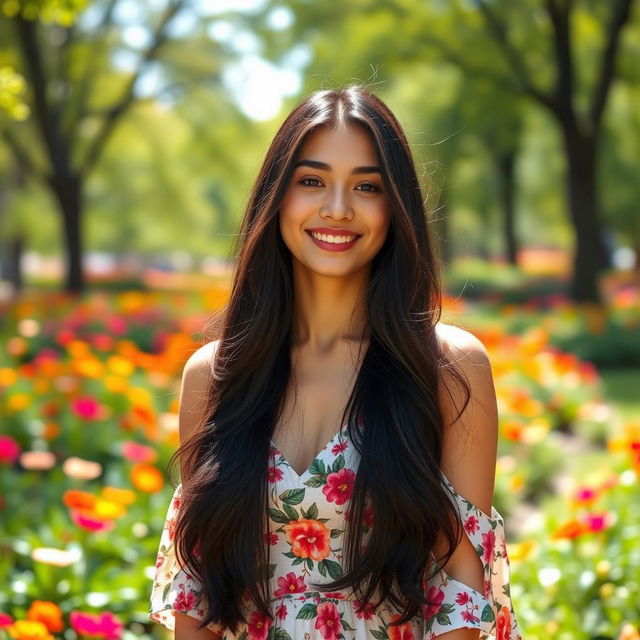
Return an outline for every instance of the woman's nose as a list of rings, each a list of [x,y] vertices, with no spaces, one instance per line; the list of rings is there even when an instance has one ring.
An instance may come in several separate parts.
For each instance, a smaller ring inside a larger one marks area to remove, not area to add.
[[[348,215],[351,215],[352,211],[349,195],[345,190],[338,188],[334,188],[327,191],[327,200],[323,206],[323,211],[326,215],[330,215],[333,217],[344,217]]]

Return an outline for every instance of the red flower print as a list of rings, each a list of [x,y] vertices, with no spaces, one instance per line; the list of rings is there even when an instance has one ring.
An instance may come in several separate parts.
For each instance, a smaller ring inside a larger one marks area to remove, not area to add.
[[[342,452],[346,449],[348,445],[348,441],[344,441],[336,444],[332,447],[332,453],[333,455],[337,455]]]
[[[271,546],[276,545],[279,539],[279,535],[273,532],[265,532],[264,536],[264,540],[270,544]]]
[[[173,542],[175,534],[176,524],[176,520],[174,519],[169,519],[167,523],[168,534],[170,542]]]
[[[476,617],[472,612],[467,610],[464,610],[461,612],[461,616],[464,621],[474,623],[479,622],[479,618]]]
[[[486,579],[484,582],[484,596],[488,596],[492,589],[492,583],[490,579]]]
[[[424,617],[428,620],[436,615],[440,609],[445,596],[444,591],[434,586],[430,586],[426,596],[429,603],[424,606]]]
[[[281,480],[284,476],[282,470],[275,466],[268,467],[268,483],[275,483]]]
[[[374,523],[374,515],[372,507],[369,506],[364,509],[363,516],[363,521],[367,527],[372,528]]]
[[[470,602],[470,597],[468,593],[464,592],[459,592],[456,597],[456,603],[460,605],[465,605]]]
[[[327,598],[344,599],[344,594],[340,592],[327,592],[329,593],[325,593],[325,597]]]
[[[329,531],[324,523],[316,520],[308,519],[299,519],[291,522],[283,527],[287,535],[288,542],[292,545],[292,551],[294,555],[304,558],[310,558],[317,561],[321,560],[327,557],[330,552],[329,539]]]
[[[466,532],[470,535],[476,533],[479,529],[479,520],[472,515],[467,518],[464,524],[464,528]]]
[[[302,576],[297,576],[294,572],[290,572],[283,576],[279,577],[277,581],[279,586],[279,588],[274,591],[274,597],[278,597],[293,593],[303,593],[306,589],[306,585]]]
[[[322,491],[329,502],[335,502],[337,505],[341,505],[351,498],[355,479],[355,474],[351,469],[343,468],[340,471],[332,473],[327,476],[327,484],[323,487]]]
[[[369,602],[363,603],[357,600],[354,600],[353,603],[355,615],[359,618],[363,618],[367,620],[371,619],[375,613],[375,607],[373,603]]]
[[[499,611],[496,620],[496,640],[508,640],[510,636],[511,626],[511,616],[509,608],[502,606]]]
[[[414,640],[414,634],[410,622],[406,622],[396,626],[388,626],[387,629],[389,640]],[[402,616],[399,614],[393,614],[391,617],[391,623],[397,620]]]
[[[317,605],[317,615],[315,623],[315,628],[319,630],[321,635],[324,640],[337,640],[342,632],[342,625],[336,605],[330,602],[323,602]]]
[[[281,620],[285,619],[287,615],[287,608],[285,604],[280,604],[280,605],[276,607],[275,612],[276,617]]]
[[[196,598],[193,592],[182,589],[175,598],[174,607],[177,611],[183,612],[187,612],[192,610],[196,603]]]
[[[248,626],[248,640],[266,640],[269,631],[270,621],[270,617],[261,615],[259,611],[254,611],[251,616]]]
[[[495,545],[495,534],[493,530],[491,530],[486,533],[482,534],[483,561],[485,564],[489,564],[493,557]]]

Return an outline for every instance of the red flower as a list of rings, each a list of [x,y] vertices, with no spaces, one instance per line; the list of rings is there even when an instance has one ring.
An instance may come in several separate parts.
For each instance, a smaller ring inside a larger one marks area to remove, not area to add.
[[[175,599],[174,608],[178,611],[182,612],[186,612],[191,611],[195,607],[196,603],[196,596],[190,591],[186,592],[183,588],[178,594]]]
[[[285,604],[284,603],[275,608],[275,613],[276,617],[281,620],[286,618],[287,614],[287,608]]]
[[[469,534],[473,534],[479,530],[479,523],[476,517],[472,515],[467,518],[464,524],[465,531]]]
[[[315,623],[315,628],[319,630],[324,640],[337,640],[342,632],[342,625],[337,607],[334,603],[328,602],[323,602],[317,605],[317,617]]]
[[[306,558],[310,558],[317,561],[324,559],[330,554],[329,537],[329,531],[323,522],[311,519],[297,519],[283,526],[289,542],[292,546],[292,553],[298,557]]]
[[[346,449],[348,445],[348,441],[344,441],[336,444],[332,447],[332,453],[333,455],[337,455],[342,452]]]
[[[323,487],[322,491],[329,502],[335,502],[337,505],[341,505],[351,498],[355,479],[355,474],[351,469],[343,468],[340,471],[332,473],[327,476],[327,484]]]
[[[464,621],[474,623],[479,622],[479,618],[476,617],[472,612],[467,610],[464,610],[461,612],[461,616]]]
[[[445,595],[444,591],[434,586],[430,586],[426,596],[429,603],[424,606],[424,617],[428,620],[436,615],[439,611],[442,605]]]
[[[389,640],[414,640],[414,636],[411,624],[408,622],[402,623],[404,624],[393,626],[388,626],[387,629]],[[400,614],[393,614],[391,617],[391,623],[397,620],[401,617]]]
[[[468,593],[466,592],[459,592],[456,597],[456,603],[460,605],[465,605],[470,601],[470,597]]]
[[[375,613],[375,606],[370,602],[363,603],[357,600],[354,600],[353,603],[355,615],[359,618],[363,618],[367,620],[371,619]]]
[[[510,636],[511,626],[511,617],[509,608],[502,606],[498,613],[496,621],[496,640],[508,640]]]
[[[493,557],[495,545],[495,534],[493,530],[491,530],[486,533],[482,533],[483,560],[484,564],[489,564]]]
[[[248,636],[249,640],[266,640],[269,632],[270,617],[261,615],[259,611],[254,611],[251,616],[248,626]]]
[[[275,483],[283,479],[283,471],[276,466],[270,466],[268,470],[268,482]]]
[[[265,541],[269,543],[268,544],[272,546],[277,544],[279,538],[278,534],[277,534],[273,532],[265,532],[264,537]]]
[[[297,576],[294,572],[290,572],[283,576],[279,577],[277,581],[279,586],[279,588],[274,591],[274,596],[278,597],[293,593],[303,593],[306,589],[306,585],[302,576]]]

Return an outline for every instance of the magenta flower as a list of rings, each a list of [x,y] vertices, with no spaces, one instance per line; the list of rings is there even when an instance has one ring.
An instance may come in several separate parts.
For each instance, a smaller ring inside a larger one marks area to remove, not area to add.
[[[16,440],[9,436],[0,435],[0,463],[10,464],[14,462],[19,456],[21,452],[21,448]]]
[[[157,458],[157,454],[156,450],[148,446],[132,441],[124,441],[122,444],[122,454],[124,458],[132,462],[139,463],[151,463],[155,462]]]
[[[100,614],[94,614],[75,611],[70,612],[70,623],[74,630],[81,636],[85,635],[91,637],[100,638],[106,640],[117,640],[121,638],[124,626],[114,614],[107,612]]]
[[[74,413],[81,418],[88,420],[94,420],[99,418],[101,406],[95,398],[88,396],[82,397],[76,398],[72,401],[71,406]]]

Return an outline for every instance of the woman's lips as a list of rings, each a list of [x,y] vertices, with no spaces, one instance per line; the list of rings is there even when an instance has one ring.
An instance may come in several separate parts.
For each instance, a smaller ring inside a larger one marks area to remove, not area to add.
[[[320,248],[330,251],[336,252],[348,250],[350,248],[356,243],[360,236],[356,236],[353,240],[349,242],[339,243],[332,243],[324,241],[315,237],[309,232],[307,232],[312,241]]]

